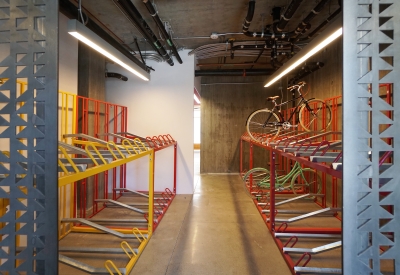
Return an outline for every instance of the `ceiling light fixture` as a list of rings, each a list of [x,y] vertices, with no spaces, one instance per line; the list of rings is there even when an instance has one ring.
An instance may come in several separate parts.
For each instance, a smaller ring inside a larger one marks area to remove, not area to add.
[[[337,38],[342,35],[342,18],[340,17],[329,26],[324,32],[319,35],[313,40],[291,59],[287,62],[284,65],[268,78],[264,87],[268,87],[277,81],[285,75],[294,69],[305,61],[310,57],[325,47]]]
[[[108,43],[75,19],[68,20],[68,33],[75,37],[84,43],[105,56],[118,64],[127,70],[131,72],[140,78],[146,81],[150,81],[150,74],[139,66]]]

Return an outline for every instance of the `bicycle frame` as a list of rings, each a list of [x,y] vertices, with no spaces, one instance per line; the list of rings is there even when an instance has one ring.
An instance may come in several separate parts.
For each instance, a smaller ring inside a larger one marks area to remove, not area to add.
[[[291,169],[288,174],[277,176],[276,179],[275,185],[277,189],[282,188],[283,188],[285,184],[289,181],[291,181],[292,177],[299,171],[303,169],[302,168],[299,162],[296,162]],[[268,179],[260,181],[259,186],[269,188],[270,180],[268,176]]]
[[[281,121],[281,122],[290,121],[296,113],[298,113],[301,106],[307,102],[307,100],[301,95],[294,99],[278,104],[276,104],[272,110],[274,113],[276,109],[278,114],[278,115]],[[289,118],[285,120],[281,112],[281,106],[288,104],[290,102],[296,101],[296,100],[300,98],[302,99],[300,100],[299,100],[297,104],[293,110],[290,114]]]
[[[267,126],[272,115],[272,113],[274,113],[278,114],[280,120],[280,124],[277,125],[282,127],[282,123],[289,121],[293,118],[293,116],[299,112],[299,110],[303,104],[307,104],[307,101],[312,100],[310,99],[306,100],[303,96],[299,90],[300,95],[297,97],[293,99],[286,101],[282,103],[278,104],[274,101],[274,106],[271,110],[271,112],[264,124],[263,127]],[[281,112],[281,106],[286,105],[291,102],[298,100],[299,99],[300,99],[297,104],[293,111],[291,113],[288,119],[287,118],[286,121]],[[298,123],[297,119],[295,123]]]

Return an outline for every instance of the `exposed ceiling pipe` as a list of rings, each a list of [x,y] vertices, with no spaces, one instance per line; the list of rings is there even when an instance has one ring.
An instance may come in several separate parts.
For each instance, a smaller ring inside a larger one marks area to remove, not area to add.
[[[152,60],[157,62],[160,63],[164,61],[162,57],[157,53],[153,52],[147,52],[142,54],[143,58],[147,60]],[[139,55],[140,54],[135,54],[135,57]]]
[[[255,0],[250,0],[249,3],[247,15],[243,23],[243,28],[242,30],[243,34],[247,35],[248,36],[252,36],[247,34],[249,31],[249,27],[252,21],[254,15],[255,5]]]
[[[255,58],[254,63],[256,63],[262,55],[265,49],[263,48],[260,52],[256,59]],[[249,68],[251,69],[255,66],[253,65]]]
[[[143,56],[141,52],[140,48],[138,44],[137,38],[135,36],[134,41],[135,42],[137,49],[138,47],[138,51],[140,55],[142,61],[145,65],[145,59],[144,61]]]
[[[150,14],[160,30],[165,40],[167,41],[168,45],[171,49],[174,55],[180,64],[182,64],[182,60],[178,53],[178,52],[170,36],[165,29],[165,28],[157,13],[154,8],[152,4],[149,0],[143,0],[143,2],[148,10]]]
[[[110,35],[99,26],[91,19],[88,16],[87,21],[85,26],[107,42],[144,70],[148,72],[150,71],[147,66],[132,55],[128,49],[127,49],[118,42]],[[78,19],[77,12],[77,7],[73,3],[68,0],[59,0],[59,4],[60,10],[64,15],[71,19]]]
[[[195,65],[198,67],[209,67],[214,66],[212,67],[219,66],[217,67],[222,66],[226,67],[233,66],[269,66],[270,64],[271,63],[261,62],[258,63],[254,62],[246,62],[242,63],[199,63]]]
[[[276,71],[272,69],[260,69],[244,70],[238,69],[240,70],[236,70],[232,69],[234,70],[195,70],[195,77],[200,76],[265,76],[270,75]]]
[[[279,22],[281,14],[281,7],[275,7],[271,9],[273,10],[272,11],[271,13],[273,20],[273,24],[277,24]]]
[[[144,36],[152,43],[150,43],[155,51],[157,51],[169,65],[173,66],[174,64],[172,59],[155,35],[143,18],[139,12],[130,0],[113,0],[113,1],[133,24],[136,26],[143,36]]]
[[[322,28],[331,21],[338,15],[339,15],[341,11],[341,7],[340,7],[333,13],[324,21],[317,27],[308,35],[305,37],[298,39],[298,41],[306,41],[310,39]]]
[[[310,11],[310,12],[302,21],[297,27],[294,32],[295,32],[294,35],[291,36],[291,40],[294,41],[295,41],[298,36],[306,29],[308,29],[310,28],[309,24],[312,19],[318,14],[320,13],[320,12],[323,8],[330,0],[321,0],[314,9]]]
[[[127,81],[128,79],[127,77],[121,74],[117,73],[110,72],[106,72],[105,75],[106,78],[115,78],[119,79],[123,81]]]
[[[279,33],[283,31],[287,24],[289,22],[303,0],[292,0],[290,4],[287,7],[284,14],[281,17],[280,21],[276,24],[273,25],[273,31]]]
[[[264,45],[260,44],[261,45],[241,45],[231,46],[231,50],[257,50],[268,49],[268,47],[265,43]],[[269,48],[271,48],[270,46]]]
[[[262,32],[253,32],[249,31],[249,28],[254,15],[255,5],[255,0],[250,0],[249,2],[248,11],[247,15],[243,24],[243,28],[242,30],[243,34],[249,37],[256,37],[276,39],[283,39],[288,36],[287,35],[287,34],[282,32],[282,33],[277,34],[269,32],[266,33]]]

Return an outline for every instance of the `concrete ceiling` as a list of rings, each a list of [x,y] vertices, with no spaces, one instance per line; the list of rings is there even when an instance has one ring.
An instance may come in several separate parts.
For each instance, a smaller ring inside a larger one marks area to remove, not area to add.
[[[160,18],[165,23],[178,51],[185,49],[194,50],[191,54],[196,54],[197,62],[201,70],[230,69],[272,69],[270,62],[271,54],[270,50],[262,51],[258,50],[235,50],[233,60],[231,56],[230,45],[227,41],[234,39],[233,45],[242,45],[247,44],[264,46],[266,39],[249,37],[242,33],[242,25],[248,12],[249,0],[149,0],[154,4]],[[141,52],[148,58],[155,58],[150,54],[153,50],[138,30],[127,18],[115,4],[119,0],[82,0],[83,10],[104,29],[131,51],[136,53],[136,57],[140,60],[139,52],[135,42],[136,37]],[[292,1],[290,0],[256,0],[253,19],[249,28],[250,32],[262,32],[264,26],[273,24],[271,13],[273,7],[282,7],[281,13],[285,13],[285,9]],[[294,31],[298,25],[318,4],[320,0],[303,0],[284,30],[285,32]],[[312,28],[301,37],[311,32],[324,21],[340,7],[338,0],[329,0],[319,14],[310,22]],[[169,50],[157,27],[145,6],[142,0],[131,0],[131,1],[163,45]],[[298,51],[306,44],[297,42],[294,50]],[[211,39],[212,33],[216,33],[216,39]],[[79,0],[69,0],[76,5]],[[178,62],[174,59],[175,66],[179,66]],[[281,58],[283,64],[287,58]],[[251,66],[247,63],[258,63]]]

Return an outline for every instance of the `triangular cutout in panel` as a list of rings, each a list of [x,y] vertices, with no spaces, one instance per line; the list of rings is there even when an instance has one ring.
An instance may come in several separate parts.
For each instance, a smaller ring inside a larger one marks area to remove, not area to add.
[[[379,53],[380,53],[385,50],[390,46],[393,44],[391,43],[380,43],[379,46]]]
[[[385,34],[387,36],[389,37],[387,38],[394,39],[394,31],[392,30],[381,30],[381,32]]]
[[[394,57],[392,56],[380,56],[380,58],[388,64],[388,65],[393,66],[394,62],[393,64]]]
[[[379,124],[379,135],[381,134],[391,127],[393,124]]]
[[[379,80],[380,80],[390,73],[391,72],[393,71],[391,70],[379,70]]]
[[[28,55],[25,53],[17,53],[16,56],[16,60],[18,64],[19,61],[20,63],[22,59]]]
[[[380,110],[381,114],[383,115],[393,122],[393,111],[391,110]]]
[[[387,22],[394,17],[379,17],[379,26],[381,26]]]
[[[389,3],[387,4],[379,4],[379,13],[381,13],[391,6],[393,4]]]

